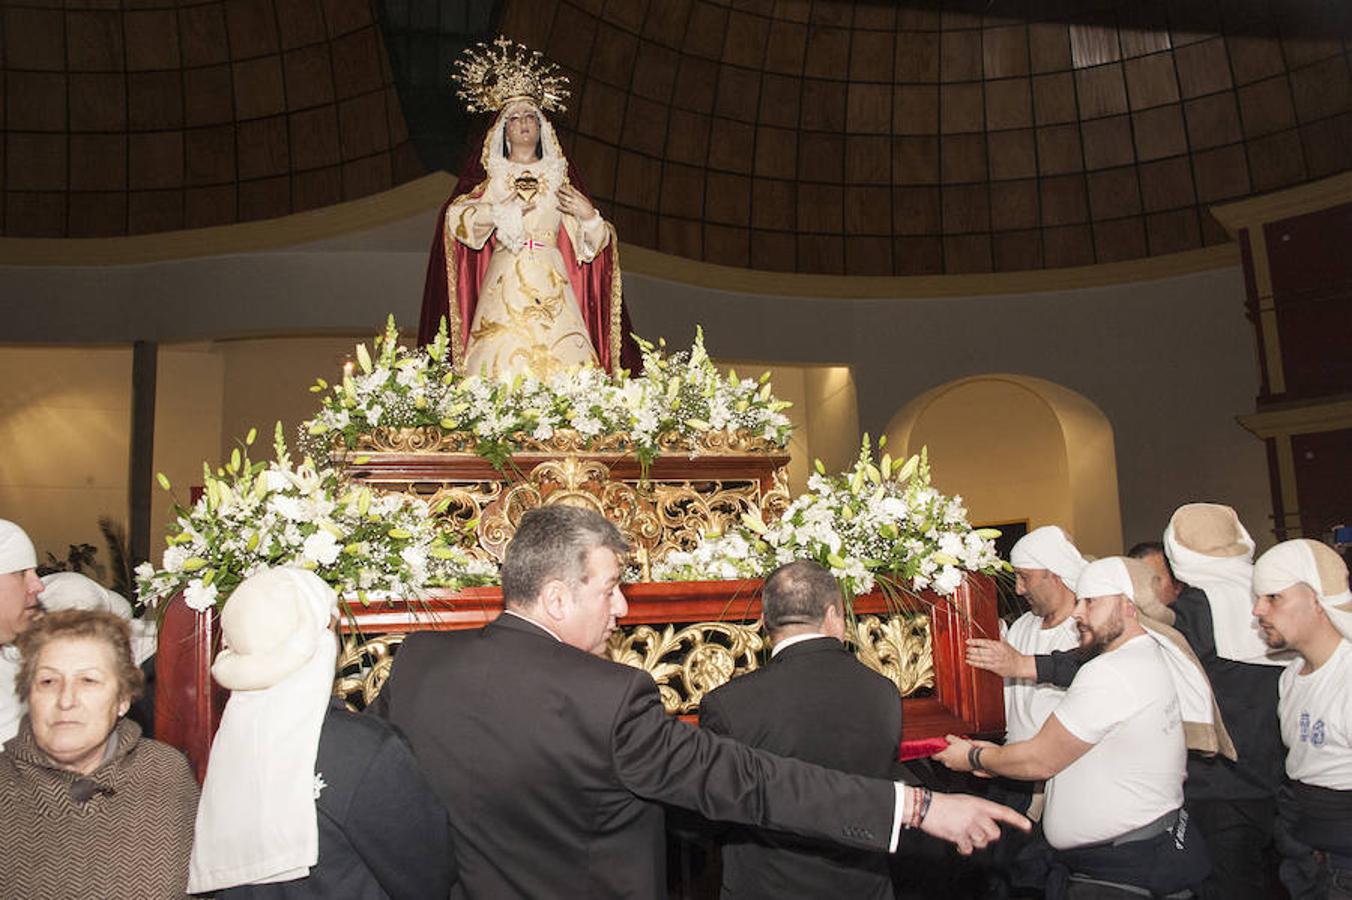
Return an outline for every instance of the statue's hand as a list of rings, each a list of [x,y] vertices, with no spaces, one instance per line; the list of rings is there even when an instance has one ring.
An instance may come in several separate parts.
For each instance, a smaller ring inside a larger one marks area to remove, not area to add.
[[[596,212],[595,207],[578,191],[571,184],[564,184],[557,192],[559,207],[561,211],[574,217],[580,221],[590,219]]]

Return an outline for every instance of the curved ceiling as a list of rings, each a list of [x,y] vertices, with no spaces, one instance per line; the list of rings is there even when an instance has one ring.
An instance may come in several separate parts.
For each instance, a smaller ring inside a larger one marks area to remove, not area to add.
[[[377,193],[424,173],[405,126],[375,13],[368,3],[326,0],[146,0],[135,3],[55,3],[38,0],[6,0],[3,7],[4,177],[3,235],[17,237],[95,237],[159,232],[276,217]]]
[[[756,269],[832,274],[889,275],[1023,270],[1122,261],[1224,242],[1227,236],[1206,210],[1211,205],[1352,169],[1351,5],[1341,0],[989,0],[944,3],[818,0],[343,0],[151,0],[78,9],[44,0],[6,0],[3,12],[3,235],[75,237],[150,233],[274,217],[378,193],[434,168],[455,165],[469,123],[457,110],[444,74],[463,43],[499,30],[559,61],[573,80],[573,97],[559,129],[592,194],[626,242],[698,260]]]
[[[1206,209],[1211,204],[1352,169],[1352,91],[1347,43],[1351,5],[1339,0],[1283,3],[1126,0],[1090,2],[893,3],[810,0],[683,0],[560,2],[543,15],[539,3],[509,0],[500,19],[503,32],[542,50],[574,73],[574,97],[565,124],[574,158],[624,240],[687,257],[761,269],[876,275],[1006,270],[1091,264],[1173,252],[1227,240]]]

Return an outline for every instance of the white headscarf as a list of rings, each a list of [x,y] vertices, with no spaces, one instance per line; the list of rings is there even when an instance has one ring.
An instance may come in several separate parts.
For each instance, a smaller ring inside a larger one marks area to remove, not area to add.
[[[1341,557],[1325,544],[1307,539],[1296,539],[1280,543],[1263,554],[1253,566],[1253,594],[1260,595],[1275,594],[1297,583],[1304,583],[1314,590],[1331,621],[1346,639],[1352,640],[1352,593],[1349,589],[1348,569]]]
[[[1262,639],[1252,612],[1252,565],[1254,542],[1233,509],[1219,504],[1196,503],[1184,505],[1175,511],[1163,536],[1166,554],[1177,578],[1205,592],[1211,609],[1216,652],[1219,657],[1236,662],[1283,666],[1292,658],[1290,653],[1275,655]]]
[[[70,609],[96,610],[110,612],[126,620],[130,620],[132,616],[132,607],[121,595],[109,590],[84,574],[73,572],[57,572],[41,577],[44,588],[38,598],[48,612]]]
[[[35,550],[31,540],[21,527],[9,520],[0,519],[0,574],[25,571],[36,567],[37,563]]]
[[[128,621],[131,628],[131,647],[135,661],[138,666],[155,654],[157,626],[153,620],[144,618],[134,619],[131,604],[119,594],[106,588],[83,574],[72,572],[57,572],[41,577],[44,587],[39,599],[45,609],[50,612],[66,609],[100,610],[110,612]]]
[[[189,893],[207,893],[239,885],[284,882],[306,877],[318,859],[317,791],[315,765],[320,733],[331,693],[338,648],[330,623],[338,608],[334,591],[312,572],[293,567],[264,570],[239,584],[221,614],[223,641],[229,645],[219,653],[211,672],[218,682],[232,691],[212,747],[197,816],[188,887]]]
[[[1011,548],[1010,561],[1015,568],[1049,570],[1061,578],[1062,582],[1073,591],[1086,561],[1063,530],[1059,526],[1050,525],[1037,528],[1023,537]]]
[[[1210,755],[1218,752],[1234,761],[1236,753],[1222,719],[1207,675],[1185,638],[1172,627],[1173,613],[1159,602],[1152,583],[1156,575],[1144,562],[1124,557],[1109,557],[1088,563],[1080,576],[1077,597],[1081,599],[1119,595],[1125,595],[1137,607],[1139,623],[1160,648],[1177,693],[1188,748]]]

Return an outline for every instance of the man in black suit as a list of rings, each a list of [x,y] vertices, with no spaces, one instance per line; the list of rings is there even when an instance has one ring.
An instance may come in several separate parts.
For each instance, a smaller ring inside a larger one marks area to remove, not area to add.
[[[708,818],[769,827],[879,852],[894,847],[901,827],[917,827],[955,843],[965,853],[998,837],[998,821],[1027,827],[1026,820],[1006,808],[970,796],[933,794],[917,788],[849,775],[756,751],[666,716],[650,675],[597,656],[628,607],[619,587],[622,559],[629,549],[614,526],[597,513],[554,504],[523,516],[501,567],[505,613],[480,631],[414,634],[405,642],[375,707],[403,731],[449,814],[460,881],[454,897],[585,897],[652,898],[666,895],[663,803],[694,809]]]
[[[811,561],[799,560],[780,567],[765,580],[762,597],[763,618],[773,646],[770,665],[731,681],[702,698],[700,725],[758,748],[848,772],[878,778],[895,778],[902,723],[902,704],[895,684],[860,663],[844,646],[845,618],[840,587],[828,571]],[[780,833],[739,828],[731,830],[722,841],[722,896],[732,898],[850,897],[860,900],[890,900],[893,894],[886,855],[803,841]]]

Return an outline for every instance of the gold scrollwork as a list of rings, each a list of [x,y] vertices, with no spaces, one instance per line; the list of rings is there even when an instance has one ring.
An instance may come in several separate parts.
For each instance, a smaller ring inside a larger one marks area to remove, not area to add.
[[[902,696],[907,696],[919,690],[934,687],[934,666],[929,617],[921,614],[907,614],[882,618],[870,615],[858,619],[852,642],[861,662],[893,681]]]
[[[652,550],[653,559],[660,560],[673,551],[691,551],[698,545],[705,533],[712,531],[723,533],[740,528],[743,513],[760,516],[760,485],[754,481],[728,483],[710,481],[652,485],[652,494],[655,511],[663,531],[661,540]]]
[[[343,700],[350,710],[359,711],[374,701],[388,678],[396,649],[407,636],[401,633],[392,633],[359,641],[355,635],[345,636],[337,663],[333,695]]]
[[[379,427],[358,436],[356,452],[380,452],[403,453],[426,452],[474,452],[478,441],[472,433],[455,431],[447,432],[436,426],[419,426],[415,427]]]
[[[595,510],[613,522],[636,548],[650,551],[661,537],[662,529],[650,503],[634,485],[620,481],[610,481],[610,469],[601,462],[569,455],[559,459],[549,460],[536,466],[524,480],[505,490],[501,497],[484,507],[479,529],[479,544],[497,559],[501,559],[522,516],[531,509],[554,504],[574,505]]]
[[[478,438],[470,431],[447,431],[435,425],[402,427],[379,427],[357,436],[356,452],[475,452]],[[711,431],[691,437],[670,431],[658,437],[658,452],[665,454],[714,455],[719,454],[757,454],[783,452],[779,445],[760,436],[743,432]],[[638,448],[625,432],[589,438],[572,429],[556,429],[548,439],[537,439],[525,432],[512,435],[512,442],[518,452],[567,454],[572,453],[634,453]],[[335,452],[345,452],[339,446]]]
[[[608,659],[647,671],[656,682],[665,712],[672,715],[696,712],[704,695],[732,679],[759,668],[766,645],[759,622],[697,622],[654,626],[645,624],[619,630],[612,635],[605,651]],[[850,641],[860,662],[891,680],[903,697],[935,684],[929,619],[923,615],[904,614],[887,617],[867,616],[860,618]],[[388,677],[395,653],[406,635],[395,632],[358,641],[354,635],[344,638],[333,692],[355,710],[366,707],[376,698]]]
[[[613,633],[607,648],[607,656],[614,661],[642,669],[650,673],[657,684],[665,711],[670,715],[693,712],[705,694],[727,682],[730,678],[758,668],[759,654],[764,645],[756,624],[721,622],[703,622],[683,626],[667,625],[660,632],[648,624]]]
[[[787,467],[781,467],[774,470],[772,488],[761,497],[761,509],[766,523],[779,521],[791,503],[791,497],[789,489]]]

